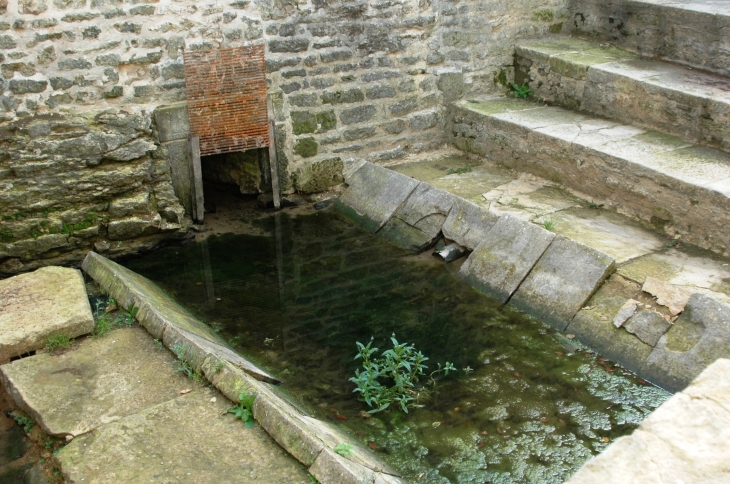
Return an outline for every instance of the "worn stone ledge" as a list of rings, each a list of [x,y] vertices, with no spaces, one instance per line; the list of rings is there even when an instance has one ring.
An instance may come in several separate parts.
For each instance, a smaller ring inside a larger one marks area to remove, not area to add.
[[[125,308],[138,307],[137,319],[156,338],[160,339],[169,348],[183,349],[183,358],[206,377],[221,393],[234,402],[239,402],[241,393],[255,393],[256,397],[253,408],[254,418],[282,447],[300,462],[308,467],[314,464],[322,452],[341,443],[348,443],[354,447],[352,454],[327,463],[323,469],[322,462],[315,471],[319,473],[318,479],[324,484],[339,484],[338,475],[352,475],[352,468],[359,469],[368,475],[376,475],[381,483],[400,483],[394,472],[378,460],[358,442],[353,440],[333,426],[305,415],[279,396],[268,383],[278,383],[276,379],[230,350],[218,336],[169,297],[151,281],[91,251],[81,267]]]
[[[374,233],[381,229],[391,218],[398,208],[403,204],[419,182],[408,177],[371,163],[365,163],[349,177],[349,187],[335,203],[333,208],[354,222]]]

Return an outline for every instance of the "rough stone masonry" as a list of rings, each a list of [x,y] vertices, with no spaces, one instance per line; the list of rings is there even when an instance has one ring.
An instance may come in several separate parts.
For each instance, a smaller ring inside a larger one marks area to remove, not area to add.
[[[346,157],[363,157],[378,163],[444,144],[441,123],[446,104],[474,93],[499,92],[512,77],[513,45],[516,39],[538,37],[560,29],[567,16],[566,0],[501,1],[479,0],[366,0],[324,2],[320,0],[236,0],[202,2],[159,0],[1,0],[0,9],[0,275],[9,275],[45,265],[77,263],[90,248],[114,258],[153,248],[166,239],[185,236],[192,222],[172,182],[169,157],[179,155],[179,144],[163,143],[154,113],[159,107],[185,101],[183,51],[265,44],[267,80],[275,111],[280,178],[285,191],[318,191],[342,180],[336,175]]]

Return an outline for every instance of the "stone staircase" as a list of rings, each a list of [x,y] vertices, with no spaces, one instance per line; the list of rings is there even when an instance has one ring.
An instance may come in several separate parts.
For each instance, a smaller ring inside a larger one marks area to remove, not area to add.
[[[507,167],[536,175],[582,194],[589,200],[640,220],[652,228],[725,256],[730,253],[730,76],[730,8],[726,2],[692,2],[680,5],[665,0],[574,3],[574,32],[590,40],[563,35],[515,46],[515,80],[518,85],[528,84],[535,94],[528,99],[496,97],[460,101],[452,105],[447,129],[456,148],[483,156]]]

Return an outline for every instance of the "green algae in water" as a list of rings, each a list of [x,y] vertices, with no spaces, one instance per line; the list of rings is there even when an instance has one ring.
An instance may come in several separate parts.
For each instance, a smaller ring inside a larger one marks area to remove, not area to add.
[[[228,235],[207,238],[207,257],[204,244],[168,248],[126,264],[130,268],[156,281],[242,352],[284,380],[281,389],[317,417],[347,429],[412,481],[433,483],[560,483],[615,439],[632,431],[651,411],[668,398],[669,394],[640,380],[626,370],[577,345],[538,322],[472,290],[451,273],[448,266],[398,248],[324,211],[313,215],[294,217],[279,214],[280,237],[273,236],[276,224],[273,217],[260,222],[272,236]],[[396,410],[365,417],[366,406],[352,392],[355,385],[348,381],[357,367],[355,342],[375,338],[375,345],[384,348],[391,333],[410,343],[430,358],[429,365],[451,361],[460,369],[456,377],[439,380],[435,393],[421,397],[422,407],[405,414]],[[203,262],[208,256],[212,270],[207,277]]]

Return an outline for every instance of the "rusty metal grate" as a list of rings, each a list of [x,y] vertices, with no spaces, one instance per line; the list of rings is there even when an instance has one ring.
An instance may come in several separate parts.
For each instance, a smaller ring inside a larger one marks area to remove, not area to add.
[[[269,132],[267,102],[267,90],[265,72],[265,49],[262,45],[206,51],[184,52],[184,65],[190,125],[190,133],[200,135],[200,156],[241,151],[269,146]]]

